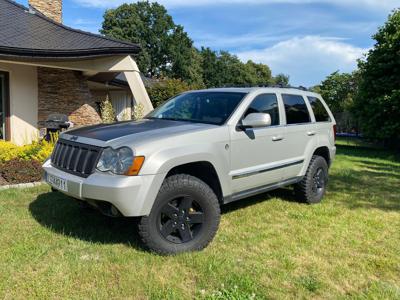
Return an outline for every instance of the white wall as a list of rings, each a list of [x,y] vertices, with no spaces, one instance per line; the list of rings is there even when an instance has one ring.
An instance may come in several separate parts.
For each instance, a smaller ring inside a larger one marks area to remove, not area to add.
[[[0,62],[0,70],[3,71],[9,72],[10,80],[10,109],[11,117],[10,121],[11,133],[11,141],[20,145],[30,143],[38,138],[37,121],[38,123],[38,93],[37,68],[32,66],[19,65]]]

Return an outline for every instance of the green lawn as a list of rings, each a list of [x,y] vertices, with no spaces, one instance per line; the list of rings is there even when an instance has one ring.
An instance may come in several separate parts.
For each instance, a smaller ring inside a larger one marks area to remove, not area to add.
[[[134,231],[134,220],[110,219],[90,210],[82,210],[70,199],[58,193],[51,193],[46,186],[25,190],[12,190],[0,192],[0,298],[14,299],[39,298],[94,298],[183,299],[195,298],[218,299],[344,298],[355,299],[400,299],[400,161],[389,153],[342,144],[332,169],[329,189],[323,204],[312,206],[296,203],[290,189],[285,189],[244,200],[224,208],[220,229],[213,243],[203,252],[186,254],[173,257],[163,257],[151,254],[141,249]]]

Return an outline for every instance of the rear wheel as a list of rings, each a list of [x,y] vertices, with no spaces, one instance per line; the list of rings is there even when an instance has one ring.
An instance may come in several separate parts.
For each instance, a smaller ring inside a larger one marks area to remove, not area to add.
[[[295,187],[295,191],[298,198],[302,201],[311,204],[320,203],[325,193],[328,180],[328,166],[326,161],[323,157],[319,156],[313,156],[310,163],[305,176]]]
[[[145,245],[152,251],[162,254],[174,254],[182,252],[200,250],[206,247],[211,241],[215,235],[219,225],[220,215],[220,210],[218,200],[216,196],[209,186],[199,179],[188,175],[181,174],[169,177],[165,180],[159,192],[151,212],[149,216],[142,217],[139,226],[139,233]]]

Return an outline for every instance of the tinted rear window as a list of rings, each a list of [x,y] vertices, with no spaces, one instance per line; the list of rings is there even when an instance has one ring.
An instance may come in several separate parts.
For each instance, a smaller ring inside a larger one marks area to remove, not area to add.
[[[305,102],[303,97],[300,95],[298,95],[282,94],[282,96],[285,108],[287,123],[288,124],[294,124],[307,123],[311,122],[311,119]]]
[[[330,122],[331,120],[329,115],[323,104],[318,98],[314,97],[308,96],[308,99],[313,110],[316,121],[317,122]]]

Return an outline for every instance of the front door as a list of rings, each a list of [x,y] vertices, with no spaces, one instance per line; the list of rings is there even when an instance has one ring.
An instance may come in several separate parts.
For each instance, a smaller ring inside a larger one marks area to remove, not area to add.
[[[260,128],[249,128],[245,130],[231,129],[231,162],[232,192],[236,193],[257,188],[282,181],[282,170],[281,165],[286,158],[285,153],[285,142],[283,134],[284,128],[280,126],[280,113],[277,96],[274,94],[262,94],[257,96],[251,103],[243,117],[251,113],[269,113],[271,117],[271,126]]]
[[[8,82],[8,73],[0,71],[0,140],[5,140],[9,139],[9,115],[8,111],[9,107],[9,96],[8,89],[9,91]]]

